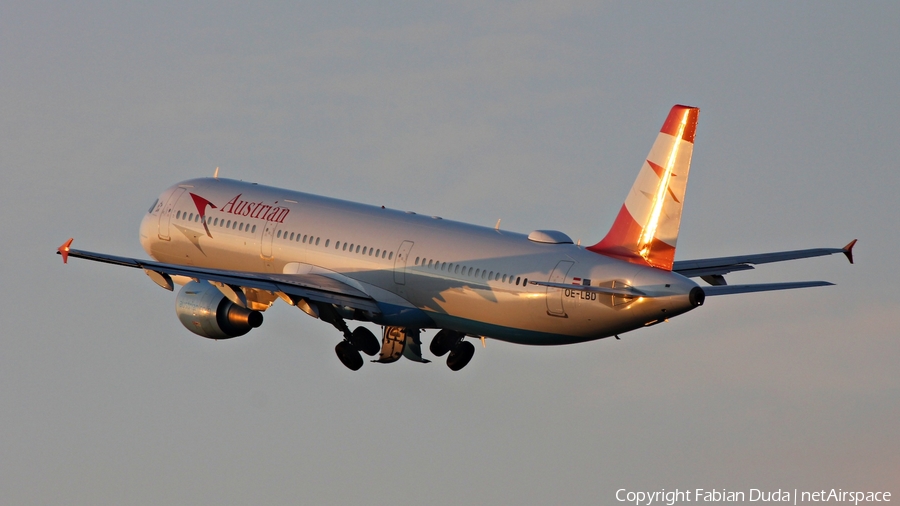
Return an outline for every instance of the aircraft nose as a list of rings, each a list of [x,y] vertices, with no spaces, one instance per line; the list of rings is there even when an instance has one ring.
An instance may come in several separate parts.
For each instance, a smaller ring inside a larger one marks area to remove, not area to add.
[[[155,231],[153,226],[154,222],[154,216],[150,214],[146,214],[141,222],[139,230],[139,240],[144,250],[149,254],[151,254],[150,244],[151,242],[151,233]]]

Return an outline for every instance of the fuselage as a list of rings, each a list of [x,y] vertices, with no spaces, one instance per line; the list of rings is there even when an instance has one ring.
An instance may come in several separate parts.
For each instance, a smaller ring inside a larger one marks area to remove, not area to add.
[[[372,320],[377,324],[451,329],[468,334],[524,344],[544,345],[573,343],[602,338],[649,325],[692,309],[689,292],[698,285],[679,274],[589,252],[558,233],[523,234],[234,180],[205,178],[184,181],[165,190],[141,222],[140,241],[147,253],[157,261],[201,267],[267,273],[297,273],[314,266],[360,288],[376,300],[383,311]],[[638,287],[647,297],[633,297],[537,285],[531,281],[609,287]]]

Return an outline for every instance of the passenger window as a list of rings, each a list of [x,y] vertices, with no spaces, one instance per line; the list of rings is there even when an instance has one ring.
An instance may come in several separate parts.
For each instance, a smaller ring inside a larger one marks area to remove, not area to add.
[[[393,252],[390,252],[389,256],[388,254],[388,258],[390,261],[393,257]]]
[[[294,239],[295,233],[293,232],[291,232],[290,237],[290,239],[288,240],[293,241]]]
[[[457,264],[455,268],[455,274],[458,274],[460,270],[460,265]]]
[[[479,270],[481,269],[476,269],[475,274],[474,278],[475,277],[479,277],[481,271]]]
[[[433,264],[433,260],[429,260],[428,263],[428,267],[431,268]]]
[[[316,246],[318,246],[320,241],[320,237],[317,237],[315,243]]]
[[[489,271],[482,271],[482,279],[485,279],[488,272]]]
[[[387,250],[384,250],[382,253],[381,257],[384,258],[385,258],[386,254],[387,254]]]
[[[277,233],[277,238],[281,239],[279,238],[281,238],[281,233],[283,233],[279,230]]]
[[[373,254],[374,252],[372,248],[369,248],[369,256],[373,256]]]
[[[303,238],[302,242],[305,244],[307,241],[308,235],[304,235]]]
[[[181,213],[180,211],[181,210],[177,211],[176,215],[176,219],[180,219]]]
[[[358,253],[360,252],[360,246],[358,245],[357,244],[355,252]]]
[[[228,220],[227,223],[226,228],[230,228],[231,226],[231,220]]]
[[[420,257],[416,257],[415,261],[415,265],[418,266],[420,261]]]
[[[527,278],[526,277],[523,281],[522,285],[525,286],[526,286],[528,282]]]
[[[473,268],[470,267],[469,266],[467,275],[470,277],[472,276],[473,272]]]
[[[516,283],[517,287],[520,283],[520,279],[521,279],[520,277],[516,277],[515,285]]]
[[[325,243],[325,247],[328,247],[330,243],[330,239],[327,239]]]
[[[442,263],[441,266],[441,270],[444,271],[446,270],[446,263]]]
[[[362,254],[365,255],[367,251],[367,249],[368,248],[364,247],[362,249]]]
[[[239,226],[239,231],[243,231],[244,224],[242,223],[240,223]]]
[[[256,224],[255,226],[254,224],[251,230],[251,233],[255,233],[256,228]]]
[[[375,255],[377,258],[380,255],[381,251],[380,249],[377,249]],[[417,258],[417,265],[418,263],[418,256]]]
[[[508,275],[504,274],[502,276],[502,282],[506,282],[507,276]]]
[[[343,250],[346,251],[347,247],[347,243],[344,243]]]

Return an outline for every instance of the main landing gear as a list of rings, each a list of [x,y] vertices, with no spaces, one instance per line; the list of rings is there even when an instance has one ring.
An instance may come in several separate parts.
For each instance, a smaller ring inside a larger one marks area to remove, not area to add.
[[[474,345],[470,342],[463,340],[465,334],[446,329],[442,329],[431,341],[430,348],[431,353],[439,357],[450,352],[447,361],[447,366],[454,371],[458,371],[467,365],[473,357],[475,350]]]
[[[419,328],[386,327],[382,344],[368,328],[358,327],[351,332],[344,319],[333,306],[323,304],[318,306],[317,314],[320,319],[331,324],[343,334],[344,339],[335,346],[335,352],[342,364],[354,371],[359,370],[364,362],[361,352],[373,357],[381,351],[381,358],[376,362],[391,363],[404,356],[413,361],[427,363],[420,354]],[[442,328],[430,342],[430,352],[439,357],[449,353],[446,364],[452,371],[459,371],[470,362],[476,349],[472,343],[464,340],[466,334]]]
[[[345,339],[336,345],[335,351],[340,361],[348,368],[355,371],[361,368],[363,364],[363,359],[360,354],[361,351],[372,357],[379,352],[380,346],[376,337],[370,330],[364,327],[358,327],[348,336],[345,335]]]
[[[364,327],[357,327],[352,333],[343,318],[331,306],[321,305],[319,315],[322,320],[332,324],[343,334],[344,340],[336,345],[335,352],[341,362],[348,368],[355,371],[361,368],[363,364],[363,359],[359,352],[363,352],[370,356],[377,354],[381,347],[379,341],[371,331]]]

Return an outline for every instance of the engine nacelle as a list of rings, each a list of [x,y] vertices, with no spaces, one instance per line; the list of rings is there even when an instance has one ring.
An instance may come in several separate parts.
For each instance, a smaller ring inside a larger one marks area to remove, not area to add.
[[[183,325],[192,332],[203,337],[214,339],[227,339],[243,335],[262,324],[263,316],[259,311],[251,310],[234,304],[215,287],[206,282],[199,282],[191,281],[183,286],[176,297],[176,314]]]

